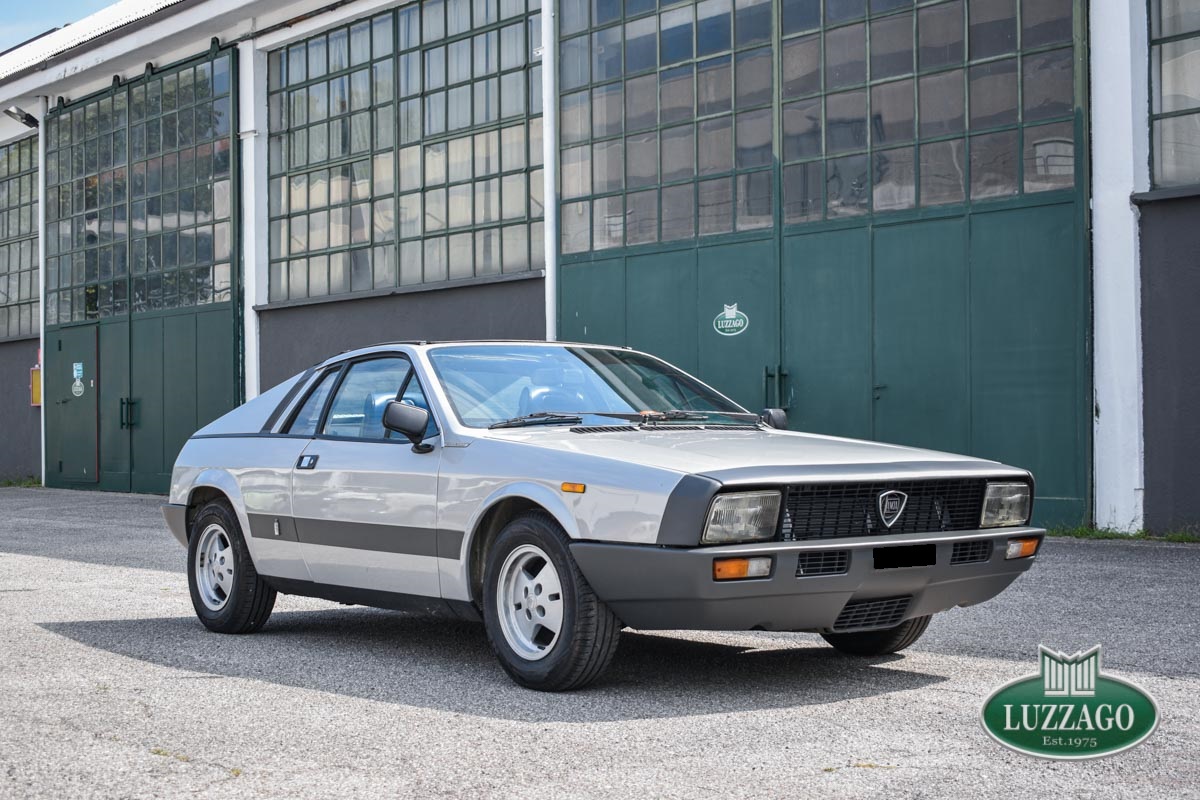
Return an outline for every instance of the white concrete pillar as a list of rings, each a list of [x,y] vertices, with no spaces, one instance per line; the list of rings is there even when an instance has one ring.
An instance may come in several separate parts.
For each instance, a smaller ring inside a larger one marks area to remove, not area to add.
[[[1138,211],[1130,199],[1131,193],[1149,189],[1148,52],[1146,3],[1139,0],[1114,1],[1090,4],[1090,64],[1093,309],[1094,313],[1094,513],[1096,526],[1131,532],[1143,527],[1144,440],[1143,436],[1139,232]]]
[[[266,301],[268,296],[268,238],[267,57],[265,52],[257,49],[252,40],[238,44],[239,134],[241,149],[241,195],[243,339],[243,358],[245,401],[260,394],[259,373],[259,336],[258,315],[253,307]]]

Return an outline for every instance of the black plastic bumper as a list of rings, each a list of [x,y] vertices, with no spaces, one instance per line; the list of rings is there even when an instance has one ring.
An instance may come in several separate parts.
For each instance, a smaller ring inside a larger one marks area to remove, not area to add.
[[[593,589],[628,626],[641,629],[664,629],[830,631],[848,602],[897,597],[911,597],[902,619],[922,616],[955,607],[976,604],[996,596],[1032,565],[1036,557],[1005,560],[1006,540],[1024,536],[1044,536],[1044,529],[1010,528],[998,530],[945,533],[694,548],[680,548],[574,541],[570,550]],[[713,580],[713,558],[730,556],[771,556],[773,561],[770,577],[732,581]],[[875,569],[873,548],[930,543],[935,546],[936,562],[931,566]],[[844,574],[796,576],[801,551],[848,550],[848,564]],[[951,565],[954,542],[986,540],[993,544],[988,560]]]

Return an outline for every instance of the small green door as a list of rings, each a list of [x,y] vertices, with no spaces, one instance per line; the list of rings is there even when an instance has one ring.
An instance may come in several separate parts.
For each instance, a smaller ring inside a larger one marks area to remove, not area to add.
[[[99,400],[100,410],[99,451],[100,473],[99,489],[109,491],[130,491],[130,439],[128,425],[130,409],[128,405],[130,364],[129,351],[129,338],[130,324],[126,318],[107,320],[96,327],[99,336],[100,364]]]
[[[95,484],[98,480],[98,369],[97,336],[95,326],[62,329],[49,334],[46,343],[55,357],[49,360],[46,381],[46,400],[51,413],[47,414],[47,437],[50,444],[47,471],[53,482],[62,485]]]
[[[970,390],[968,360],[970,337],[967,312],[969,306],[965,217],[875,228],[873,242],[873,366],[874,440],[954,452],[970,452]]]

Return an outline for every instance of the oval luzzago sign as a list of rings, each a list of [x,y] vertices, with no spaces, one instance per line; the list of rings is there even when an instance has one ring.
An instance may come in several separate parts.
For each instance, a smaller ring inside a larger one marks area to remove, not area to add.
[[[1077,760],[1095,758],[1120,752],[1139,744],[1152,734],[1160,720],[1157,702],[1137,684],[1100,672],[1100,645],[1069,656],[1044,647],[1039,647],[1040,671],[1004,685],[991,694],[984,703],[981,715],[983,727],[1000,744],[1027,755],[1051,759]]]
[[[725,304],[721,313],[717,315],[713,322],[713,327],[717,333],[726,336],[734,336],[742,333],[749,327],[749,319],[747,315],[738,309],[738,303],[730,305]]]

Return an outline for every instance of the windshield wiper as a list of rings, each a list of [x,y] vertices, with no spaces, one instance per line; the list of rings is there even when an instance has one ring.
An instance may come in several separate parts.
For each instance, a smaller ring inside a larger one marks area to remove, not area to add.
[[[751,422],[759,422],[759,416],[751,413],[713,411],[709,412],[682,410],[674,410],[662,411],[628,412],[584,412],[589,415],[609,417],[626,420],[631,422],[652,423],[663,421],[706,421],[711,416],[718,416]]]
[[[537,412],[494,423],[488,426],[491,429],[520,427],[537,425],[560,424],[578,424],[582,422],[582,417],[577,414],[571,414],[559,412]]]

